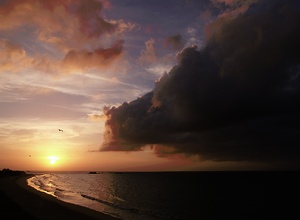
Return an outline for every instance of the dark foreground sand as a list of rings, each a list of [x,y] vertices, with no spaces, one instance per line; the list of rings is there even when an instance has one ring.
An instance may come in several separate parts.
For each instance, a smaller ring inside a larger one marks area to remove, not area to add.
[[[46,220],[47,219],[51,220],[55,219],[58,220],[62,219],[66,220],[70,219],[74,220],[78,219],[83,220],[97,219],[106,220],[116,220],[117,218],[112,217],[108,215],[83,207],[61,201],[52,196],[38,191],[27,185],[27,179],[33,175],[24,174],[19,176],[11,176],[0,178],[0,207],[1,211],[0,218],[3,219],[17,219],[21,218]]]

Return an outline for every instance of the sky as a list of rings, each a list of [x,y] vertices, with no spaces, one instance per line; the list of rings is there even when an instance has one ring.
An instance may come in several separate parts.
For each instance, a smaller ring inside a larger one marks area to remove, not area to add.
[[[300,151],[300,3],[295,0],[89,0],[0,0],[0,169],[7,168],[16,170],[65,171],[178,171],[300,169]]]

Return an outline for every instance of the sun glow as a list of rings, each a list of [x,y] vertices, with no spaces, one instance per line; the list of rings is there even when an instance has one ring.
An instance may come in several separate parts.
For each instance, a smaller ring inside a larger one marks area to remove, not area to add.
[[[50,164],[54,164],[52,165],[56,164],[56,163],[59,158],[56,156],[50,156],[48,157]]]

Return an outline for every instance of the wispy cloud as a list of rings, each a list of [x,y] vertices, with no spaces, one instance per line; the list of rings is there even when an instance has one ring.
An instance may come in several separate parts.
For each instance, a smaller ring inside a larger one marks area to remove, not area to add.
[[[141,54],[139,58],[138,59],[138,63],[142,65],[145,64],[149,64],[153,63],[157,61],[157,56],[156,51],[154,45],[155,41],[154,39],[150,39],[145,42],[145,49],[141,51]]]

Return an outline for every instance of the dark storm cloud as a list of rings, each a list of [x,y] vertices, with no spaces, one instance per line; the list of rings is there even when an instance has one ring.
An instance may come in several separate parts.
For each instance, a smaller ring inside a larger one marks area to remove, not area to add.
[[[139,150],[147,144],[154,146],[156,154],[163,157],[169,154],[182,153],[188,155],[197,155],[204,160],[208,159],[219,161],[231,160],[258,161],[289,161],[289,164],[297,165],[300,158],[300,126],[300,53],[300,7],[298,1],[262,1],[251,6],[246,13],[233,19],[224,21],[211,37],[205,48],[199,50],[195,47],[184,49],[178,56],[178,64],[157,82],[153,91],[135,100],[117,107],[104,109],[107,117],[105,140],[100,150],[107,151],[111,150],[124,151]]]

